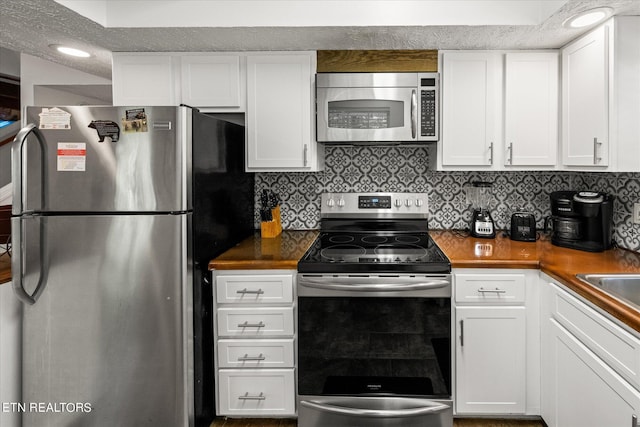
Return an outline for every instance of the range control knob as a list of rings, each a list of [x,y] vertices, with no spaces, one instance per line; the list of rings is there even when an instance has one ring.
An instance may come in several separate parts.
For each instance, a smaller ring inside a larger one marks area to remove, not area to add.
[[[410,207],[412,204],[412,200],[408,199],[405,200],[405,205],[406,207]]]
[[[339,199],[337,203],[339,207],[344,207],[345,205],[345,200],[343,199]]]
[[[398,206],[398,208],[402,206],[402,201],[400,199],[396,199],[394,203],[397,208]]]
[[[423,201],[422,199],[417,199],[416,202],[416,206],[418,207],[422,207],[424,202]]]
[[[334,199],[328,199],[327,202],[327,206],[331,208],[333,208],[335,205],[335,203]]]

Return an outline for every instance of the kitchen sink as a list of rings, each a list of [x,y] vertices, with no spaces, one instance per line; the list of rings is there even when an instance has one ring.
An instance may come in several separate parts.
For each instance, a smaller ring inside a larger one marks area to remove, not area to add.
[[[612,296],[632,306],[640,311],[640,274],[577,274],[577,278],[589,284],[602,290]]]

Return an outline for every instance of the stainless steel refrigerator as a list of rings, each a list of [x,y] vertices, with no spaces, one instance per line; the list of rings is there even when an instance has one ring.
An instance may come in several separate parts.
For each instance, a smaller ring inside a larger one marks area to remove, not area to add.
[[[15,294],[22,302],[22,426],[175,426],[206,425],[213,416],[213,349],[211,325],[211,294],[206,262],[253,232],[253,177],[243,172],[244,128],[184,107],[80,107],[27,107],[28,126],[19,132],[12,146],[13,213],[12,224],[12,271]]]

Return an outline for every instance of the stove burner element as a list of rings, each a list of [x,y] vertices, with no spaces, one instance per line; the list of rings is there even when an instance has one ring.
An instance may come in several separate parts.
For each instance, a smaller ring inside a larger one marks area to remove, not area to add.
[[[361,238],[361,241],[365,243],[376,244],[384,243],[389,239],[385,236],[375,235],[371,235],[369,236],[365,236]]]
[[[331,262],[357,262],[360,256],[364,255],[366,252],[365,248],[355,245],[336,245],[323,248],[320,252],[321,257],[330,261]]]
[[[404,243],[411,244],[416,243],[420,241],[420,237],[416,236],[408,235],[401,235],[395,237],[395,241],[400,243]]]
[[[334,235],[336,236],[331,236],[329,239],[330,242],[335,243],[349,243],[353,241],[354,241],[354,237],[350,235]]]

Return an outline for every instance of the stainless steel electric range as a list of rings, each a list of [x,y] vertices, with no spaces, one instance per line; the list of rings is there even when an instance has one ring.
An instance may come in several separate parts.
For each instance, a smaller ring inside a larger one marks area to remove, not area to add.
[[[322,195],[320,235],[298,264],[297,296],[298,300],[298,422],[301,427],[338,426],[452,427],[451,366],[451,270],[449,261],[428,234],[428,197],[421,193],[329,193]]]

